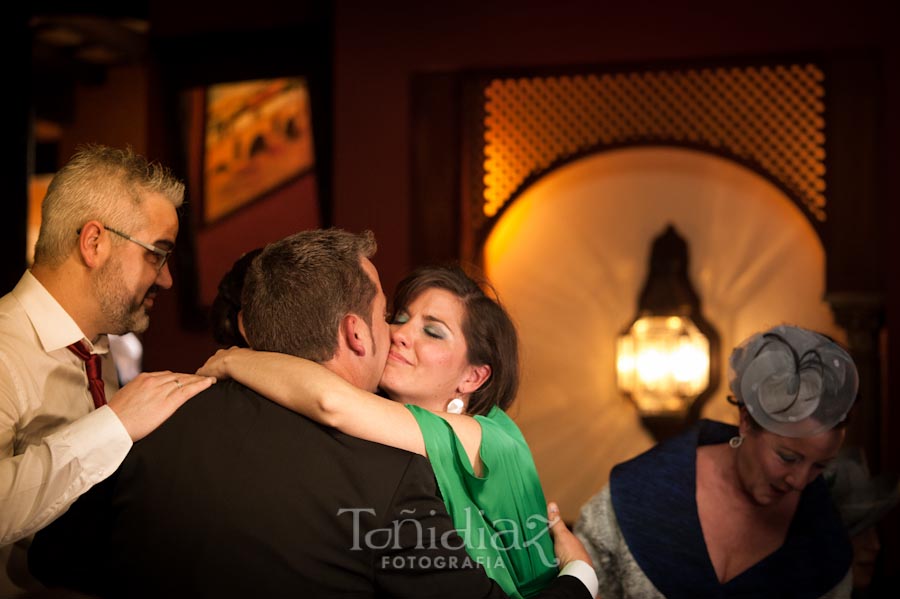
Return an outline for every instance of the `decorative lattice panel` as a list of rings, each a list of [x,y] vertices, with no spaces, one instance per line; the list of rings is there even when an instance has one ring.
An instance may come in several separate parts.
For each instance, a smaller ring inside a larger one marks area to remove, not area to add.
[[[820,222],[825,220],[824,77],[822,69],[812,64],[785,65],[509,79],[493,79],[485,88],[484,150],[483,205],[478,212],[480,221],[493,216],[520,190],[524,182],[557,164],[592,149],[642,143],[681,143],[708,149],[736,157],[762,171],[781,184]]]

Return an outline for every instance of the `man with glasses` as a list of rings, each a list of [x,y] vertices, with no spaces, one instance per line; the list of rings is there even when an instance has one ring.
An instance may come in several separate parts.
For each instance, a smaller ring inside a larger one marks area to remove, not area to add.
[[[156,268],[159,273],[165,265],[169,257],[172,253],[173,249],[162,249],[134,238],[127,234],[105,225],[106,230],[125,239],[143,247],[150,253],[147,258]]]
[[[43,203],[41,226],[33,266],[10,293],[0,298],[0,557],[14,583],[24,585],[24,549],[31,534],[50,523],[89,488],[115,471],[135,441],[152,431],[188,399],[212,383],[208,377],[167,372],[142,374],[119,391],[114,364],[109,354],[107,334],[141,333],[149,326],[149,312],[160,289],[169,289],[173,281],[166,263],[173,249],[178,228],[177,209],[183,201],[184,186],[167,169],[127,150],[98,146],[83,147],[54,177]],[[13,596],[18,588],[0,572],[0,596]]]

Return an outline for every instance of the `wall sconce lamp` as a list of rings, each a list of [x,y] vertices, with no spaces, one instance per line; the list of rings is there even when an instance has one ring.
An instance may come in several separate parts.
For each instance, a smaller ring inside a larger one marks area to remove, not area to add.
[[[715,329],[702,315],[699,298],[688,277],[688,246],[671,224],[653,241],[648,275],[639,299],[637,316],[617,338],[617,380],[619,388],[635,402],[645,427],[660,441],[673,435],[698,419],[702,405],[718,385],[719,336]]]

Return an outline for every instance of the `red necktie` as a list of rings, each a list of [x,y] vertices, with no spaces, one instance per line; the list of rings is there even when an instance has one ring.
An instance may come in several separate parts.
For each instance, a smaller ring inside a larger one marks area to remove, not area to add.
[[[90,353],[82,340],[68,346],[68,349],[75,354],[85,362],[85,368],[88,379],[88,386],[96,409],[106,404],[104,383],[102,378],[101,369],[101,359],[99,355]]]

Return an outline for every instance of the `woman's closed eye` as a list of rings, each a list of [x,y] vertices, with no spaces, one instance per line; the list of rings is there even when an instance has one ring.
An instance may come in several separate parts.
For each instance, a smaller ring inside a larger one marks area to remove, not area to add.
[[[405,312],[400,312],[396,313],[391,321],[391,324],[395,324],[400,325],[404,324],[409,321],[409,315]]]
[[[428,325],[424,327],[424,332],[430,337],[437,339],[444,339],[445,337],[443,330],[439,327],[434,325]]]
[[[798,462],[799,458],[795,455],[778,452],[778,456],[784,463],[789,464],[794,464]]]

